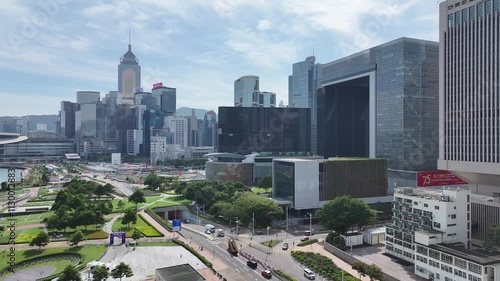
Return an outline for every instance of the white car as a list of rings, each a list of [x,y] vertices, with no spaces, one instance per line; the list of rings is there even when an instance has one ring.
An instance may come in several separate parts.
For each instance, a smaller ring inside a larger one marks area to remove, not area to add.
[[[304,271],[304,275],[307,279],[311,280],[315,280],[315,273],[311,270],[307,268],[305,268]]]

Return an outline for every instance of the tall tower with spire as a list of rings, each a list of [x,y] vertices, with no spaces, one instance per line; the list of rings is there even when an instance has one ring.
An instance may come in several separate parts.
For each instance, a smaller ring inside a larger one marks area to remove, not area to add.
[[[138,58],[134,54],[131,49],[131,42],[130,29],[129,32],[129,39],[128,50],[120,59],[120,63],[118,66],[118,93],[122,96],[122,100],[123,104],[134,105],[134,94],[141,86],[141,69]]]

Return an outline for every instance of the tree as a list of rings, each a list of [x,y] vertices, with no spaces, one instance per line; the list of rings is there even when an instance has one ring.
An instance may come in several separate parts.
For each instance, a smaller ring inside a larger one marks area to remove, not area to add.
[[[71,236],[70,241],[71,245],[78,246],[78,243],[84,240],[85,238],[84,233],[83,235],[82,231],[77,231]]]
[[[47,173],[44,172],[41,177],[41,180],[44,185],[48,183],[50,180],[47,174]]]
[[[117,205],[118,209],[122,209],[124,207],[125,203],[121,200],[119,201],[118,201]]]
[[[105,266],[104,265],[100,265],[93,268],[91,272],[92,274],[92,280],[95,281],[102,281],[106,280],[109,276],[109,272]]]
[[[272,188],[272,175],[268,175],[266,176],[265,176],[259,181],[258,186],[261,188],[265,189],[267,191]]]
[[[142,236],[142,235],[136,228],[132,234],[131,238],[135,240],[136,242],[137,244],[137,242]]]
[[[484,247],[489,250],[493,251],[500,247],[500,225],[496,225],[492,224],[486,234],[486,238],[484,243]]]
[[[137,209],[137,205],[140,203],[145,203],[146,201],[143,191],[139,189],[137,189],[133,194],[129,196],[129,202],[131,202],[135,203],[136,207],[136,211]]]
[[[108,183],[104,184],[106,185],[97,185],[94,190],[94,194],[99,198],[104,195],[111,196],[114,191],[114,186]]]
[[[366,273],[369,277],[371,281],[378,280],[383,280],[383,273],[381,269],[381,268],[374,264],[372,264],[366,266]]]
[[[352,264],[352,269],[357,271],[359,275],[359,279],[361,279],[362,276],[365,277],[367,273],[367,266],[369,266],[365,263],[360,261],[357,261]]]
[[[157,190],[162,184],[162,179],[159,177],[153,172],[151,172],[145,179],[144,184],[149,186],[150,187],[154,190]]]
[[[126,277],[128,278],[133,276],[133,272],[129,265],[122,262],[120,264],[116,266],[116,268],[111,271],[111,277],[115,279],[119,278],[120,280],[124,277]]]
[[[48,234],[42,231],[34,238],[32,240],[29,244],[29,246],[38,246],[39,248],[40,251],[42,246],[43,247],[46,246],[49,242],[49,238]]]
[[[79,272],[74,266],[70,265],[69,265],[65,267],[58,279],[58,281],[82,281],[81,276]]]
[[[130,208],[126,210],[124,215],[122,219],[122,224],[127,224],[127,228],[129,228],[129,224],[131,223],[136,224],[137,220],[137,216],[136,211],[131,208]]]
[[[324,225],[328,228],[334,230],[336,233],[345,235],[351,227],[361,227],[367,224],[375,222],[377,217],[377,211],[373,210],[365,203],[359,199],[345,195],[343,196],[337,197],[333,200],[328,202],[320,209],[316,213],[320,223]]]

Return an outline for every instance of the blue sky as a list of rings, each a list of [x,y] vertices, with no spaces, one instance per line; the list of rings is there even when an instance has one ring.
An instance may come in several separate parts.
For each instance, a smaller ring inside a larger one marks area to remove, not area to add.
[[[438,1],[396,0],[271,0],[114,0],[104,1],[54,0],[2,0],[0,11],[0,29],[3,45],[0,49],[0,75],[1,79],[0,98],[0,115],[57,114],[61,100],[76,101],[76,91],[83,90],[101,91],[101,97],[110,90],[117,90],[117,66],[120,58],[127,50],[129,28],[132,34],[132,48],[142,67],[142,87],[149,90],[153,83],[163,81],[164,85],[177,88],[177,106],[182,106],[216,110],[219,105],[231,106],[233,102],[233,81],[244,75],[260,75],[260,90],[276,92],[278,101],[287,103],[288,79],[293,63],[303,60],[314,51],[316,62],[325,63],[403,36],[438,41]]]

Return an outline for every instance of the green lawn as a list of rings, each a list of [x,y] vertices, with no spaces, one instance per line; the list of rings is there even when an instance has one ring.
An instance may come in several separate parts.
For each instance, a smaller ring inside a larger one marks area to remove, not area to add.
[[[271,247],[272,247],[276,245],[282,241],[280,240],[267,240],[269,241],[264,241],[260,243],[264,245],[266,246]]]
[[[148,208],[168,207],[170,206],[181,205],[186,205],[191,203],[191,201],[187,199],[183,199],[185,198],[182,196],[172,196],[170,197],[166,197],[160,201],[158,201],[155,203],[148,206]]]
[[[170,241],[162,242],[141,242],[141,241],[139,238],[137,246],[140,247],[145,247],[162,246],[178,246],[180,245],[173,243],[175,242]]]
[[[22,207],[37,206],[52,206],[54,203],[54,201],[40,201],[36,202],[28,202],[22,205]]]
[[[153,234],[151,237],[157,237],[161,235],[161,234],[156,231],[150,226],[139,216],[137,216],[137,220],[136,224],[130,224],[128,228],[127,229],[127,225],[122,224],[122,218],[118,218],[115,222],[112,227],[113,232],[125,231],[126,233],[126,237],[131,237],[135,227],[144,228],[149,228],[149,231]]]
[[[58,253],[80,253],[84,258],[83,263],[88,263],[92,261],[97,260],[103,255],[106,249],[105,245],[87,245],[83,246],[64,248],[43,248],[40,250],[36,249],[24,250],[16,251],[15,259],[18,264],[22,262],[33,258],[42,257],[46,255]],[[0,270],[2,270],[9,266],[4,263],[0,264]],[[0,256],[3,257],[8,253],[5,249],[4,251],[0,252]]]
[[[166,207],[178,205],[186,205],[192,202],[185,199],[181,196],[171,196],[169,197],[155,196],[152,197],[146,197],[146,204],[138,204],[138,208],[142,207],[147,205],[147,207],[150,208]],[[118,212],[122,212],[128,208],[135,208],[135,204],[127,201],[129,200],[126,198],[122,199],[122,201],[124,203],[124,207],[121,209],[118,208],[118,199],[112,199],[113,208],[113,212],[117,213]],[[147,204],[152,204],[148,206]]]
[[[21,230],[15,230],[16,236],[15,242],[18,244],[25,243],[29,243],[36,235],[42,231],[43,231],[43,228],[40,227],[36,228],[32,228]],[[6,231],[0,233],[0,244],[6,244],[9,242],[10,232]]]
[[[97,228],[95,224],[91,224],[84,226],[85,225],[77,226],[76,229],[71,228],[61,229],[57,229],[49,228],[48,231],[49,237],[54,238],[54,233],[60,234],[64,235],[62,237],[58,237],[58,239],[64,240],[68,240],[76,231],[80,230],[85,236],[86,237],[91,234],[102,230],[102,224],[99,228],[98,226]]]
[[[43,212],[45,213],[41,213],[26,215],[15,216],[16,220],[16,226],[19,226],[33,224],[42,223],[43,219],[52,215],[54,213],[52,212]],[[8,223],[7,219],[0,224],[4,225]]]

